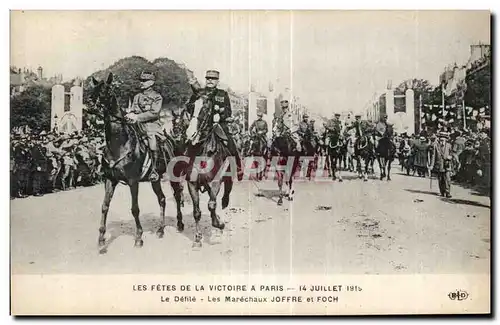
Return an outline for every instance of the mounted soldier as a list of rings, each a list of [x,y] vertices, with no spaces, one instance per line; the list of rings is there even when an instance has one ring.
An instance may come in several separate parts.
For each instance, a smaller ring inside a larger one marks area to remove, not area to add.
[[[231,104],[228,92],[222,89],[218,88],[220,73],[215,70],[206,70],[206,84],[203,89],[192,73],[188,70],[188,77],[193,93],[187,104],[187,110],[191,116],[195,115],[195,103],[199,98],[203,98],[203,105],[196,119],[206,125],[196,125],[194,144],[197,143],[198,139],[203,138],[207,133],[211,131],[214,124],[219,124],[224,132],[224,134],[219,134],[231,154],[235,158],[238,170],[238,180],[243,179],[241,159],[234,140],[230,134],[227,119],[232,116]],[[189,133],[193,132],[188,128]]]
[[[140,84],[141,92],[134,96],[131,107],[127,108],[126,111],[125,119],[129,124],[137,123],[142,132],[146,134],[149,147],[152,157],[152,170],[149,177],[152,182],[157,181],[159,177],[157,170],[157,164],[159,160],[159,153],[158,138],[163,138],[162,131],[161,133],[162,127],[160,120],[160,112],[162,105],[163,99],[161,95],[152,88],[155,83],[155,75],[148,71],[143,71],[140,76]]]
[[[374,134],[374,142],[375,148],[378,148],[378,144],[380,139],[386,137],[387,137],[392,140],[393,132],[393,126],[387,122],[387,115],[383,113],[380,117],[380,119],[375,126],[373,134]]]
[[[296,151],[300,152],[301,148],[300,139],[297,132],[294,130],[293,119],[291,112],[289,110],[289,100],[281,100],[280,105],[281,103],[281,113],[276,115],[273,121],[273,139],[271,139],[271,144],[274,138],[278,136],[289,136],[294,142]]]
[[[263,114],[260,110],[257,114],[257,119],[252,124],[249,129],[252,144],[248,150],[253,151],[254,145],[255,143],[259,144],[257,146],[260,150],[258,151],[262,151],[267,145],[267,140],[268,126],[267,122],[263,118]]]

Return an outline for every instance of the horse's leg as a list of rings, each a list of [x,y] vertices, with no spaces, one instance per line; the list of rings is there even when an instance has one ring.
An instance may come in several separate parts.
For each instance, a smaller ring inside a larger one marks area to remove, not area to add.
[[[160,206],[160,218],[161,218],[159,230],[158,228],[157,232],[157,236],[161,239],[164,235],[164,230],[166,223],[165,217],[165,213],[166,199],[164,193],[163,193],[160,181],[158,180],[159,181],[151,182],[152,188],[157,197],[158,202]]]
[[[199,206],[200,200],[198,188],[198,186],[196,182],[188,182],[188,189],[192,200],[193,208],[193,216],[195,220],[195,240],[193,244],[193,247],[201,247],[202,245],[201,241],[202,239],[202,234],[199,226],[199,222],[201,218],[201,211]]]
[[[364,162],[365,162],[365,166],[363,175],[363,179],[365,182],[368,181],[368,174],[370,163],[370,158],[366,158]]]
[[[326,149],[324,153],[324,154],[326,158],[326,162],[325,164],[328,171],[328,175],[329,177],[333,176],[331,174],[331,169],[330,165],[331,167],[330,157],[328,151],[328,149]]]
[[[294,163],[292,166],[292,172],[289,177],[288,184],[289,190],[288,201],[293,201],[294,197],[293,181],[295,172],[296,172],[299,167],[299,157],[295,157],[294,162]]]
[[[329,157],[328,157],[330,161],[330,174],[332,178],[333,181],[337,180],[336,179],[335,170],[336,172],[336,166],[337,162],[333,154],[331,153],[329,153]]]
[[[138,203],[138,199],[139,183],[136,181],[134,181],[129,183],[130,190],[132,199],[132,204],[131,211],[135,221],[136,225],[136,230],[135,247],[141,247],[143,246],[143,242],[142,237],[143,231],[142,226],[140,222],[139,216],[140,212]]]
[[[363,177],[362,167],[361,160],[362,160],[360,156],[358,156],[360,155],[356,156],[357,165],[358,177],[361,178]]]
[[[276,172],[278,181],[279,196],[277,204],[280,206],[283,204],[283,193],[282,189],[283,185],[283,181],[284,175],[282,171],[278,171]]]
[[[102,212],[100,225],[99,232],[99,237],[98,242],[100,247],[104,246],[105,242],[105,238],[104,238],[106,231],[106,222],[109,209],[110,203],[112,199],[117,183],[108,179],[106,179],[105,184],[105,194],[102,206]]]
[[[343,169],[339,168],[338,173],[339,182],[343,182],[343,181],[341,174],[342,170]],[[345,162],[344,164],[344,169],[345,167]],[[335,158],[338,159],[342,159],[340,158]]]
[[[378,165],[379,163],[380,173],[380,180],[383,180],[384,176],[384,169],[385,171],[383,159],[382,157],[377,157]]]
[[[181,233],[184,229],[182,210],[183,202],[183,188],[182,183],[173,181],[171,181],[171,186],[173,190],[174,197],[176,201],[177,217],[177,230]]]
[[[226,179],[225,177],[223,181],[224,185],[224,191],[223,196],[221,201],[221,205],[222,209],[226,209],[229,204],[230,194],[232,190],[233,186],[233,182],[232,178],[228,177]]]
[[[392,160],[388,159],[387,174],[387,181],[390,181],[391,180],[390,173],[391,168]]]
[[[209,200],[208,203],[208,209],[209,209],[212,221],[212,226],[218,229],[223,230],[225,226],[223,222],[221,222],[216,210],[217,206],[217,197],[221,187],[222,183],[223,182],[217,181],[213,181],[208,187]]]

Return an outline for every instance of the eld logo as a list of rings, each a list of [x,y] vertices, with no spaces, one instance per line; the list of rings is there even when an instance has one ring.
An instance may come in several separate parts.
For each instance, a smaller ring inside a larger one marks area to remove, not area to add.
[[[468,298],[468,293],[465,291],[458,290],[454,292],[450,292],[448,295],[451,300],[456,300],[460,301],[465,300]]]

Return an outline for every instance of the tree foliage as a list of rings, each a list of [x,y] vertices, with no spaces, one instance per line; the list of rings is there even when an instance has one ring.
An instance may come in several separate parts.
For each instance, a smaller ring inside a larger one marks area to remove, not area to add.
[[[126,107],[129,101],[140,91],[139,84],[139,78],[142,71],[149,71],[155,74],[156,80],[154,88],[162,95],[164,106],[174,103],[179,104],[187,100],[190,93],[190,88],[185,70],[174,61],[167,58],[158,58],[151,62],[142,57],[136,56],[132,56],[118,61],[106,69],[95,72],[84,81],[84,104],[89,104],[88,98],[91,85],[91,78],[93,77],[99,80],[105,79],[109,73],[113,73],[115,82],[118,92],[119,99],[121,107]]]
[[[51,89],[40,85],[35,85],[28,88],[18,95],[13,97],[10,104],[11,114],[11,128],[20,126],[27,125],[32,129],[38,131],[50,129],[51,117],[50,115],[51,111]]]

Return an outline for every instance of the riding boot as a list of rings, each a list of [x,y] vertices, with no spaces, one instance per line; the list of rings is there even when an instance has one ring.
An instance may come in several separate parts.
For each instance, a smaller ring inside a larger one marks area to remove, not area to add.
[[[159,178],[159,175],[156,169],[157,169],[158,156],[158,152],[156,149],[155,151],[151,151],[152,153],[152,169],[151,173],[149,177],[150,181],[156,182]]]

